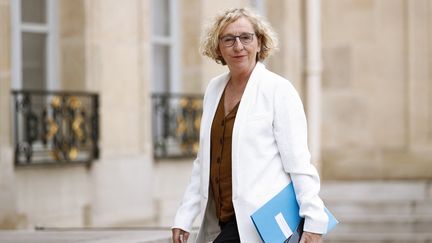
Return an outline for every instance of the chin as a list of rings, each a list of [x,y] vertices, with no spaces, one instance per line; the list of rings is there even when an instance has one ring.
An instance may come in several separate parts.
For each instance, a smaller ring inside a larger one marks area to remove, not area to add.
[[[232,66],[249,66],[250,64],[250,63],[244,60],[234,60],[231,62]]]

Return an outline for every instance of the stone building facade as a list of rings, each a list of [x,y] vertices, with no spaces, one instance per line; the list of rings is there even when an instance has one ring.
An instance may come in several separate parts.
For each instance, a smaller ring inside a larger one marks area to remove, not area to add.
[[[432,43],[432,1],[387,1],[383,0],[371,1],[347,1],[325,0],[322,7],[323,73],[323,144],[323,174],[325,178],[356,179],[431,179],[432,139],[431,135],[432,69],[431,63]]]
[[[283,0],[164,0],[129,0],[125,1],[103,0],[36,0],[25,10],[26,0],[0,0],[0,228],[28,228],[36,226],[106,226],[148,224],[154,222],[158,209],[155,199],[158,195],[156,182],[171,180],[155,171],[164,161],[154,159],[154,146],[152,116],[152,94],[158,92],[185,94],[202,94],[210,78],[227,69],[201,56],[198,51],[200,32],[209,17],[224,9],[242,6],[253,6],[266,16],[279,35],[281,49],[265,63],[268,68],[291,80],[302,96],[308,114],[314,161],[321,169],[322,178],[326,180],[375,180],[390,179],[431,180],[432,174],[432,2],[428,0],[325,0],[321,1]],[[32,29],[16,19],[16,15],[35,10],[39,3],[46,9],[40,12],[53,18],[45,38],[54,37],[54,42],[44,47],[53,51],[49,70],[44,77],[52,78],[39,88],[50,90],[95,92],[99,95],[99,139],[100,155],[89,165],[40,165],[18,166],[14,164],[14,131],[12,90],[26,88],[21,67],[26,60],[17,51],[26,48],[17,42],[16,35]],[[308,80],[311,76],[317,77],[313,83]],[[311,57],[315,47],[319,50]]]

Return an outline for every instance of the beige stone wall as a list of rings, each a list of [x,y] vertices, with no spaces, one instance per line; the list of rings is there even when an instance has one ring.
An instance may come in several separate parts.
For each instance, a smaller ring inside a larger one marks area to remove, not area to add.
[[[61,0],[59,3],[59,49],[61,50],[59,54],[60,65],[59,76],[61,85],[59,86],[64,90],[86,90],[85,79],[86,63],[85,54],[86,48],[85,37],[86,23],[85,15],[84,0],[71,1]]]
[[[16,196],[16,205],[18,214],[16,227],[23,229],[31,229],[35,227],[71,227],[90,226],[91,217],[86,210],[92,203],[92,198],[90,194],[92,186],[88,171],[85,166],[30,166],[26,167],[20,167],[15,169]]]
[[[202,26],[202,20],[201,11],[196,11],[202,8],[201,7],[202,2],[197,0],[185,0],[180,3],[181,21],[180,30],[181,40],[181,51],[180,66],[182,73],[182,89],[184,93],[189,93],[198,94],[202,93],[202,87],[204,82],[202,79],[202,68],[201,70],[202,60],[199,51],[200,37]]]
[[[279,43],[279,49],[267,62],[269,69],[290,80],[302,96],[304,97],[304,79],[303,75],[304,71],[304,48],[303,31],[304,31],[302,0],[267,0],[267,11],[266,16],[278,35]]]
[[[432,28],[430,17],[432,13],[430,1],[374,0],[345,1],[329,0],[322,3],[322,14],[324,71],[323,80],[323,174],[325,178],[357,179],[400,178],[431,178],[432,165],[431,102],[432,79],[430,75],[432,68],[430,39]]]
[[[432,145],[432,30],[432,3],[426,0],[415,1],[411,0],[406,3],[408,10],[405,12],[409,19],[406,27],[408,33],[407,60],[409,60],[407,69],[408,77],[407,91],[408,113],[409,134],[407,138],[411,149],[420,151],[425,150],[430,150]]]
[[[15,191],[13,167],[11,137],[11,126],[10,122],[11,116],[11,71],[10,73],[11,67],[10,48],[11,44],[10,23],[10,4],[8,0],[0,0],[0,83],[0,228],[14,228],[17,220],[16,216]]]
[[[1,111],[10,111],[10,105],[11,73],[11,57],[10,59],[11,48],[10,7],[8,0],[0,0],[0,21],[0,50],[2,54],[0,56],[0,93],[1,91],[0,99]],[[1,124],[0,129],[0,145],[10,145],[11,142],[9,132],[10,134],[10,124],[9,120],[10,116],[5,114],[9,112],[3,112],[0,118]]]
[[[103,0],[86,2],[86,85],[89,89],[100,93],[101,145],[102,151],[100,161],[95,164],[92,176],[93,184],[94,225],[104,225],[121,220],[127,221],[148,219],[154,215],[152,194],[152,154],[150,112],[149,67],[149,1],[123,1],[120,8],[117,0],[110,1]]]
[[[143,132],[149,124],[140,120],[140,112],[142,107],[149,106],[149,93],[148,89],[149,75],[147,71],[149,53],[147,47],[149,39],[146,29],[149,23],[147,17],[143,12],[145,1],[125,1],[120,9],[114,1],[92,1],[87,4],[87,34],[86,38],[87,84],[89,90],[101,92],[101,127],[103,155],[120,154],[131,154],[149,152],[149,147],[143,148],[142,140],[151,141],[149,135]]]

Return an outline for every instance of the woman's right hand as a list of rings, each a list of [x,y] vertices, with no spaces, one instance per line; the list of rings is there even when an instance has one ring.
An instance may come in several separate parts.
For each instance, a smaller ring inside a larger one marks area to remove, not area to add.
[[[173,228],[172,231],[172,237],[173,243],[186,243],[189,237],[189,235],[190,233],[178,228]]]

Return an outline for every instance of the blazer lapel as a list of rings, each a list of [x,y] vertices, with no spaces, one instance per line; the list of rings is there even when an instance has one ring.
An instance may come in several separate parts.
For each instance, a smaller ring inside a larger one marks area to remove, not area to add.
[[[211,129],[214,116],[220,99],[230,76],[228,72],[227,74],[221,76],[218,80],[215,80],[214,86],[207,94],[205,108],[209,111],[203,119],[203,123],[202,123],[205,127],[203,131],[204,139],[202,158],[202,163],[203,179],[204,193],[205,196],[208,196],[208,185],[210,178],[210,153]]]
[[[236,199],[238,192],[238,177],[237,175],[239,163],[239,147],[242,145],[238,143],[241,139],[242,126],[243,128],[247,117],[247,114],[250,109],[250,105],[256,95],[258,83],[260,78],[260,74],[265,70],[265,66],[262,63],[258,62],[255,67],[249,79],[241,99],[235,120],[233,129],[232,142],[232,176],[233,190],[232,195],[233,199]]]

